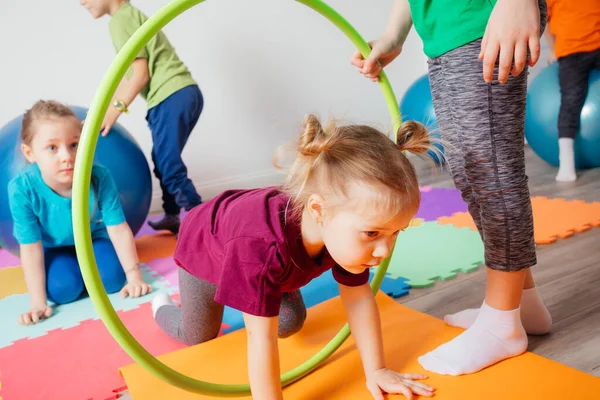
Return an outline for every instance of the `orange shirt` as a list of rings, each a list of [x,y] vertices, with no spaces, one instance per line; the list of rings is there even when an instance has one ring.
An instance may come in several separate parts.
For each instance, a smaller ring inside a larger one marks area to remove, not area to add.
[[[580,52],[588,52],[596,50],[600,48],[600,0],[547,0],[548,8],[550,32],[555,36],[555,46],[554,50],[557,57],[561,57]]]

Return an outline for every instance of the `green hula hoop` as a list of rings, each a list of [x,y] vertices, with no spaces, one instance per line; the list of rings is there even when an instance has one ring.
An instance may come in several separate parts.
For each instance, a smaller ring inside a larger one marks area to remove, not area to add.
[[[93,99],[84,125],[75,166],[73,189],[73,213],[75,246],[83,277],[89,295],[101,319],[115,340],[135,361],[157,377],[172,385],[191,392],[231,397],[251,394],[249,384],[224,385],[196,380],[171,369],[153,356],[139,344],[126,328],[115,311],[104,289],[98,270],[92,246],[89,218],[89,194],[92,164],[101,122],[119,82],[138,53],[158,31],[180,14],[205,0],[175,0],[163,7],[135,32],[113,61],[102,81]],[[339,348],[351,333],[347,323],[334,338],[321,350],[303,364],[281,375],[282,386],[285,386],[306,376]],[[318,12],[336,26],[346,35],[366,58],[370,52],[370,47],[360,35],[347,21],[328,5],[319,0],[295,0]],[[397,101],[385,73],[381,72],[379,81],[396,132],[401,122]],[[391,255],[378,268],[371,285],[374,293],[378,290],[387,270]]]

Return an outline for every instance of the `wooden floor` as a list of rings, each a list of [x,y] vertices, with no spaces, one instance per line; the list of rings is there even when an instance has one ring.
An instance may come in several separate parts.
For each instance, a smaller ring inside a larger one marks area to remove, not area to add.
[[[554,323],[552,333],[542,337],[530,337],[528,350],[600,378],[600,228],[593,229],[566,239],[560,239],[553,244],[538,246],[538,265],[532,269],[539,290],[551,313]],[[439,318],[446,314],[480,306],[485,292],[485,270],[482,266],[477,272],[458,275],[456,279],[436,282],[432,287],[425,289],[411,289],[410,294],[399,298],[398,302],[417,310]],[[557,170],[545,163],[527,148],[526,156],[531,195],[594,201],[600,201],[600,169],[580,172],[578,180],[573,183],[557,183],[554,179]],[[421,186],[454,187],[452,180],[445,171],[434,171],[427,163],[416,160]],[[125,392],[120,399],[125,400],[130,399],[129,393]]]
[[[560,239],[552,244],[538,246],[538,264],[532,271],[539,291],[549,309],[553,319],[553,328],[551,334],[541,337],[530,336],[529,351],[600,377],[600,228],[593,229],[566,239]],[[432,287],[425,289],[411,289],[410,294],[397,300],[404,305],[439,318],[446,314],[480,306],[485,294],[485,270],[482,266],[477,272],[466,274],[460,273],[456,279],[436,282]],[[578,180],[573,183],[557,183],[554,179],[557,169],[546,164],[527,148],[526,155],[530,189],[533,196],[557,197],[590,201],[600,201],[600,169],[580,172]],[[446,171],[433,171],[427,163],[415,162],[419,170],[420,184],[438,187],[455,187]]]

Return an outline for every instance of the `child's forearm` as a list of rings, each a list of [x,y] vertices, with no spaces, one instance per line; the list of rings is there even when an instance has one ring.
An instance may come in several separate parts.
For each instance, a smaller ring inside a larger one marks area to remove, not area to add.
[[[26,284],[32,305],[35,304],[41,305],[47,303],[46,288],[46,274],[44,262],[44,253],[41,241],[35,243],[20,246],[20,256]]]
[[[108,234],[123,268],[129,283],[133,279],[143,280],[139,266],[139,260],[134,238],[131,230],[127,222],[120,223],[122,224],[107,227]]]
[[[403,44],[412,26],[412,18],[408,0],[394,0],[394,2],[385,34],[392,38],[398,44]]]
[[[385,361],[380,317],[378,308],[369,285],[367,284],[357,287],[348,287],[340,284],[340,295],[346,311],[347,317],[351,332],[354,338],[362,360],[364,370],[366,375],[372,372],[382,369],[386,367]]]
[[[283,399],[280,378],[278,346],[277,339],[261,338],[252,338],[248,337],[248,358],[249,378],[251,386],[252,395],[254,399]]]
[[[243,313],[248,341],[248,367],[251,390],[253,399],[261,400],[265,399],[272,400],[279,400],[283,398],[280,380],[280,375],[279,358],[277,337],[278,333],[278,318],[272,318],[258,317]]]
[[[124,77],[116,91],[114,97],[115,100],[123,100],[128,107],[131,104],[149,81],[149,74],[147,60],[143,58],[137,58],[132,64],[133,73],[128,79]]]

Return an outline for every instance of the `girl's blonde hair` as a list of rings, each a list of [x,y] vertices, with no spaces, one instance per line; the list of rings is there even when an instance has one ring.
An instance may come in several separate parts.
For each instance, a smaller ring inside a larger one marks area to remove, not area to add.
[[[413,121],[404,122],[397,132],[397,144],[380,131],[370,126],[360,125],[337,126],[332,120],[324,129],[315,115],[308,115],[305,119],[302,131],[296,145],[296,158],[281,190],[290,196],[292,213],[295,218],[300,216],[309,197],[312,193],[325,194],[332,193],[346,197],[349,184],[353,182],[367,185],[374,190],[379,212],[387,212],[391,218],[402,212],[416,213],[420,203],[420,192],[415,169],[403,152],[407,151],[421,155],[432,149],[431,142],[426,128],[420,123]],[[280,167],[281,152],[279,152],[274,163],[276,167]]]
[[[34,136],[35,136],[34,123],[40,120],[45,120],[55,118],[73,118],[78,121],[80,121],[75,114],[70,108],[55,100],[39,100],[25,113],[22,121],[21,138],[23,143],[30,146]]]

